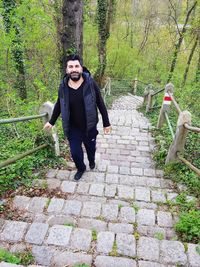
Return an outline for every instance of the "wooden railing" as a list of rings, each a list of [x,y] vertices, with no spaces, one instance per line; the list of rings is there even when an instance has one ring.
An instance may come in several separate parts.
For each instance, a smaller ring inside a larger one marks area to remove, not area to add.
[[[181,156],[184,151],[186,141],[186,137],[189,131],[195,132],[196,133],[200,133],[200,128],[192,126],[191,113],[188,110],[182,111],[179,105],[173,96],[174,88],[173,84],[169,83],[164,88],[154,92],[152,85],[148,85],[145,90],[144,95],[144,100],[143,105],[147,104],[146,105],[146,112],[150,112],[153,108],[153,98],[158,94],[164,91],[164,95],[162,104],[157,124],[157,128],[161,128],[166,121],[167,123],[173,140],[169,148],[166,160],[166,163],[178,160],[182,161],[185,164],[191,169],[200,177],[200,170],[191,163]],[[174,132],[172,126],[170,122],[169,113],[171,107],[171,103],[173,104],[178,115],[177,125],[175,133]]]
[[[18,118],[5,119],[1,119],[0,121],[0,125],[3,124],[7,124],[25,121],[28,121],[36,119],[41,118],[43,119],[43,123],[48,122],[50,118],[53,110],[53,104],[49,102],[47,102],[43,104],[39,112],[41,114],[36,115]],[[21,159],[41,149],[45,148],[50,145],[47,143],[46,143],[25,152],[21,154],[17,155],[12,158],[10,158],[0,163],[0,168],[4,167],[13,163],[20,159]],[[51,133],[54,144],[55,153],[58,157],[60,154],[60,153],[58,137],[55,126],[54,126]]]
[[[110,96],[111,92],[111,78],[108,77],[107,81],[105,85],[102,89],[104,102],[106,103],[106,97],[109,96]]]

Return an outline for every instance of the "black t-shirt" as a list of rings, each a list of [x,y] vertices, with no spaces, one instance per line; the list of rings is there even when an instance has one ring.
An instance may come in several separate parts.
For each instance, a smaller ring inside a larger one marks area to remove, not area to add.
[[[70,125],[71,127],[85,131],[86,129],[86,120],[84,103],[83,94],[83,89],[84,81],[78,89],[74,89],[70,87],[69,88],[69,97],[70,115]]]

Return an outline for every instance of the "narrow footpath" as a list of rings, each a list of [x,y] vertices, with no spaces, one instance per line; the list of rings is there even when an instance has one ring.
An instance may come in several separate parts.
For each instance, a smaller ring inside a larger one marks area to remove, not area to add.
[[[177,194],[174,189],[173,182],[163,178],[163,171],[155,168],[155,164],[152,158],[152,152],[156,147],[150,131],[151,125],[145,116],[138,112],[137,107],[142,103],[142,98],[129,95],[117,99],[109,113],[113,130],[111,135],[103,135],[101,121],[99,125],[99,133],[97,143],[97,149],[96,168],[92,171],[88,169],[81,180],[76,183],[73,179],[75,171],[59,170],[49,170],[45,180],[36,181],[40,185],[48,184],[48,188],[60,190],[62,196],[49,199],[45,197],[29,197],[18,195],[13,200],[13,206],[23,214],[24,220],[20,219],[16,221],[0,221],[0,246],[14,252],[30,249],[35,259],[37,266],[64,267],[81,266],[76,264],[86,264],[82,266],[103,267],[174,267],[179,266],[200,267],[200,256],[196,251],[196,245],[192,244],[183,245],[177,238],[172,225],[179,219],[173,215],[164,204],[167,200],[175,200]],[[0,267],[6,267],[21,266],[1,262]]]

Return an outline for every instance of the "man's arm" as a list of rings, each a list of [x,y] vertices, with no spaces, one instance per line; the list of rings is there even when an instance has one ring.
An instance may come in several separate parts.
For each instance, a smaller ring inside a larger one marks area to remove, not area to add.
[[[109,120],[107,109],[106,107],[103,99],[99,88],[95,81],[94,82],[94,88],[96,96],[96,103],[99,110],[101,114],[103,123],[104,131],[105,134],[107,134],[111,132],[111,126]]]

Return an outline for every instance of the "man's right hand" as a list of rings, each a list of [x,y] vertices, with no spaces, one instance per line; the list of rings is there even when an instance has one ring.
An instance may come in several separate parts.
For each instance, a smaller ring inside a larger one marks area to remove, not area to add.
[[[48,122],[44,125],[43,130],[51,131],[50,130],[52,129],[53,125],[52,125]]]

